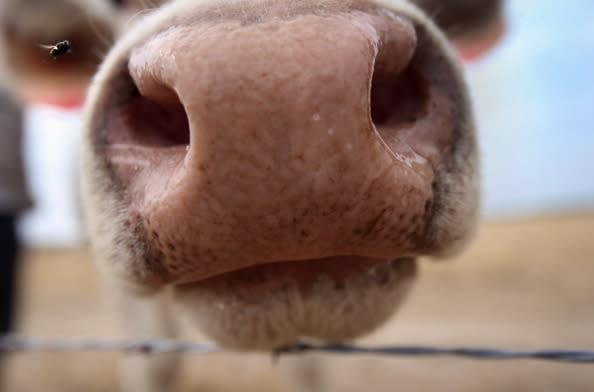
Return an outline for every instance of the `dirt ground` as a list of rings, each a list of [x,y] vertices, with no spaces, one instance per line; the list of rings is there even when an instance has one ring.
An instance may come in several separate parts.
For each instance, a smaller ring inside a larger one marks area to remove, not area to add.
[[[478,345],[524,349],[565,347],[594,349],[594,214],[501,221],[483,224],[477,239],[465,254],[450,262],[423,262],[418,283],[408,302],[394,320],[361,342],[368,344]],[[383,358],[371,356],[307,355],[316,361],[328,390],[345,392],[364,391],[540,391],[594,391],[594,365],[555,363],[523,360],[503,361],[481,361],[444,357],[428,359]],[[22,264],[19,333],[48,337],[119,336],[117,323],[104,296],[88,255],[82,250],[62,249],[42,250],[29,250]],[[7,361],[2,391],[19,392],[117,392],[118,354],[85,352],[76,354],[30,353],[11,354]],[[291,391],[290,369],[294,359],[282,359],[276,365],[267,354],[185,355],[179,377],[179,391]]]

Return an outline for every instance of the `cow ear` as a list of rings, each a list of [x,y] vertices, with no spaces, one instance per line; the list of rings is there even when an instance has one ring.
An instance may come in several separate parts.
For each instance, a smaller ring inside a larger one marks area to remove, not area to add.
[[[411,0],[429,16],[444,32],[457,49],[464,60],[469,61],[475,60],[481,57],[491,49],[495,47],[505,34],[505,22],[503,14],[503,0],[450,0],[446,1],[440,0]]]
[[[451,41],[464,60],[468,62],[471,62],[480,58],[496,46],[502,39],[505,34],[506,26],[504,18],[502,14],[499,14],[489,25],[485,26],[480,30],[475,32],[471,35],[465,36],[461,36],[458,38],[452,37]]]

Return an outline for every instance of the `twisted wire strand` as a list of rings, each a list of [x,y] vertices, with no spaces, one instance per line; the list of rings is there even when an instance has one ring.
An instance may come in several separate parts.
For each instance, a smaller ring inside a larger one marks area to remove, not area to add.
[[[565,362],[594,363],[594,350],[570,349],[522,350],[501,349],[481,347],[466,347],[444,348],[428,346],[408,346],[400,345],[396,346],[366,347],[336,344],[321,345],[305,343],[299,343],[279,350],[280,353],[295,353],[313,351],[329,352],[351,354],[372,354],[376,355],[426,357],[429,356],[453,356],[464,357],[474,359],[496,359],[500,360],[507,359],[535,359]]]
[[[368,347],[338,344],[328,344],[296,343],[296,344],[281,348],[273,352],[275,357],[308,352],[319,352],[349,354],[361,354],[418,357],[445,356],[454,356],[485,360],[534,359],[552,361],[582,363],[594,363],[594,350],[580,349],[513,350],[478,347],[466,347],[444,348],[428,346],[414,346],[400,345],[376,347]],[[49,339],[12,335],[0,336],[0,353],[19,352],[67,352],[90,351],[114,351],[132,354],[139,354],[150,355],[164,353],[182,353],[205,354],[225,351],[215,344],[211,343],[200,343],[168,339],[147,339],[113,340],[97,338],[83,339]]]

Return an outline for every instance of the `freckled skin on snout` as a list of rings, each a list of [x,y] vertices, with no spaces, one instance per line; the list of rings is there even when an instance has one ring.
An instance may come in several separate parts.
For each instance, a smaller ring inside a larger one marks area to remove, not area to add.
[[[374,58],[379,37],[374,25],[392,23],[407,39],[398,41],[394,50],[403,54],[401,69],[412,56],[416,37],[411,25],[397,19],[375,21],[363,14],[346,17],[301,16],[289,22],[279,21],[243,27],[236,23],[201,26],[184,26],[168,30],[132,51],[129,64],[131,75],[143,96],[168,103],[165,91],[175,91],[188,114],[190,146],[169,175],[138,176],[129,161],[131,153],[118,147],[112,158],[119,177],[123,179],[132,195],[131,207],[144,216],[147,231],[158,233],[152,244],[176,282],[192,281],[230,270],[261,263],[327,257],[343,254],[361,254],[378,257],[393,257],[398,251],[404,255],[415,246],[413,239],[393,229],[407,219],[411,230],[420,229],[409,222],[417,215],[423,215],[425,202],[431,199],[432,172],[428,161],[406,146],[399,146],[393,152],[376,133],[369,112],[369,92]],[[163,161],[142,161],[146,171],[159,173]]]
[[[243,348],[273,348],[304,335],[334,341],[349,339],[376,328],[392,314],[406,294],[415,275],[417,256],[450,253],[466,240],[476,217],[476,155],[472,121],[463,84],[445,40],[419,12],[404,2],[394,1],[381,6],[371,1],[299,1],[289,4],[260,1],[232,6],[211,5],[167,7],[153,18],[152,29],[140,28],[117,47],[104,64],[91,93],[88,113],[83,182],[89,225],[104,270],[138,290],[156,291],[173,284],[177,301],[203,331],[224,345]]]

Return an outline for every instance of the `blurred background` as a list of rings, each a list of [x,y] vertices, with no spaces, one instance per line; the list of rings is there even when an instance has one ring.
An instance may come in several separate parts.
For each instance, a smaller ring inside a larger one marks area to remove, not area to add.
[[[464,255],[449,263],[424,263],[418,285],[397,319],[363,342],[381,344],[391,343],[461,345],[493,345],[528,349],[561,346],[594,349],[594,33],[594,2],[583,0],[509,0],[505,7],[506,33],[499,45],[484,58],[465,65],[480,131],[483,171],[484,219],[475,242]],[[119,330],[109,306],[105,303],[88,256],[82,248],[84,237],[76,208],[76,151],[80,136],[81,110],[38,105],[27,107],[25,115],[25,154],[28,179],[35,204],[23,217],[18,228],[28,248],[21,270],[18,331],[46,336],[118,336]],[[538,362],[482,362],[446,359],[409,360],[361,357],[315,356],[331,391],[373,391],[411,390],[472,391],[528,390],[533,391],[591,391],[594,386],[594,374],[590,367]],[[113,391],[116,377],[115,354],[79,354],[21,354],[10,357],[6,391],[37,391],[42,379],[46,391]],[[206,358],[184,357],[182,390],[192,390],[197,385],[208,391],[288,391],[284,360],[275,368],[264,355],[238,356],[221,354]],[[40,377],[32,380],[31,371]]]
[[[592,175],[594,168],[594,124],[593,120],[594,72],[594,3],[586,1],[536,0],[523,0],[507,2],[508,31],[501,44],[483,60],[468,66],[468,75],[475,102],[483,156],[485,214],[489,217],[567,212],[577,212],[594,207],[594,180]]]

